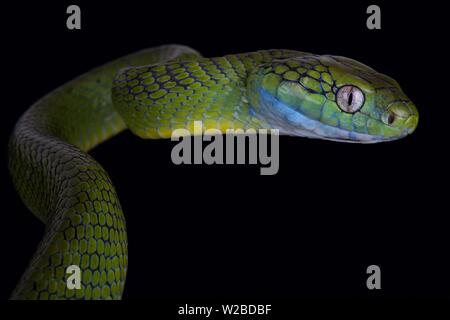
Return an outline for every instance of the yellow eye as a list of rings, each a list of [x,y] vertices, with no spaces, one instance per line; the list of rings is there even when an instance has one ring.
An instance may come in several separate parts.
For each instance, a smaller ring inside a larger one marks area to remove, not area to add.
[[[336,97],[336,101],[340,109],[345,112],[350,113],[354,113],[361,109],[364,103],[364,95],[362,91],[358,88],[354,86],[350,85],[346,85],[339,88]]]

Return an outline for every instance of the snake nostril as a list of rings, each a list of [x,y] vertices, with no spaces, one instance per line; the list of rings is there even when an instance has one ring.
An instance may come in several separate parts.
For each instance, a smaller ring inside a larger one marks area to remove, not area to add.
[[[395,115],[394,113],[390,113],[388,116],[387,122],[390,126],[395,120]]]

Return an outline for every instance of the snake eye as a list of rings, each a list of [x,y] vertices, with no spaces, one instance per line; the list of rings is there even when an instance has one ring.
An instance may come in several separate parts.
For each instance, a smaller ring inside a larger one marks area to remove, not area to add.
[[[364,103],[364,95],[362,91],[358,88],[354,86],[350,85],[346,85],[339,88],[336,96],[338,107],[343,111],[349,113],[354,113],[361,109]]]

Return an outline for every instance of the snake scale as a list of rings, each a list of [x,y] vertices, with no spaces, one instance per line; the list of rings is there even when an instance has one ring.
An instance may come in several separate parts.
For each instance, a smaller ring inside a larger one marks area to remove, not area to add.
[[[16,125],[9,142],[9,167],[14,184],[24,203],[46,226],[44,235],[26,271],[12,294],[12,299],[121,299],[127,271],[127,238],[125,221],[119,200],[108,174],[87,152],[100,143],[127,128],[140,137],[153,139],[169,138],[174,129],[185,128],[193,132],[193,121],[202,121],[204,130],[216,128],[224,132],[228,129],[279,129],[281,134],[350,142],[369,143],[398,139],[412,133],[418,124],[418,113],[415,106],[402,91],[396,81],[354,60],[337,56],[319,55],[289,50],[266,50],[206,59],[189,47],[178,45],[167,45],[140,51],[109,63],[84,74],[54,90],[39,100],[24,113]],[[81,268],[81,289],[68,289],[66,268],[75,264]]]

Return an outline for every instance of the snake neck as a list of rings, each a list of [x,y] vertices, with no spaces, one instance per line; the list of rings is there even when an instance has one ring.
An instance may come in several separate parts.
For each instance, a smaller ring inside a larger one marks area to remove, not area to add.
[[[120,71],[114,79],[113,92],[113,105],[131,131],[142,138],[156,139],[161,138],[170,138],[174,130],[185,129],[192,134],[196,134],[194,127],[195,121],[201,121],[203,125],[203,130],[216,129],[224,133],[229,129],[251,129],[271,128],[263,117],[259,117],[248,101],[248,78],[253,70],[276,59],[282,59],[303,53],[289,50],[265,50],[249,53],[228,55],[214,58],[198,58],[187,61],[179,60],[173,61],[163,64],[127,68]]]

